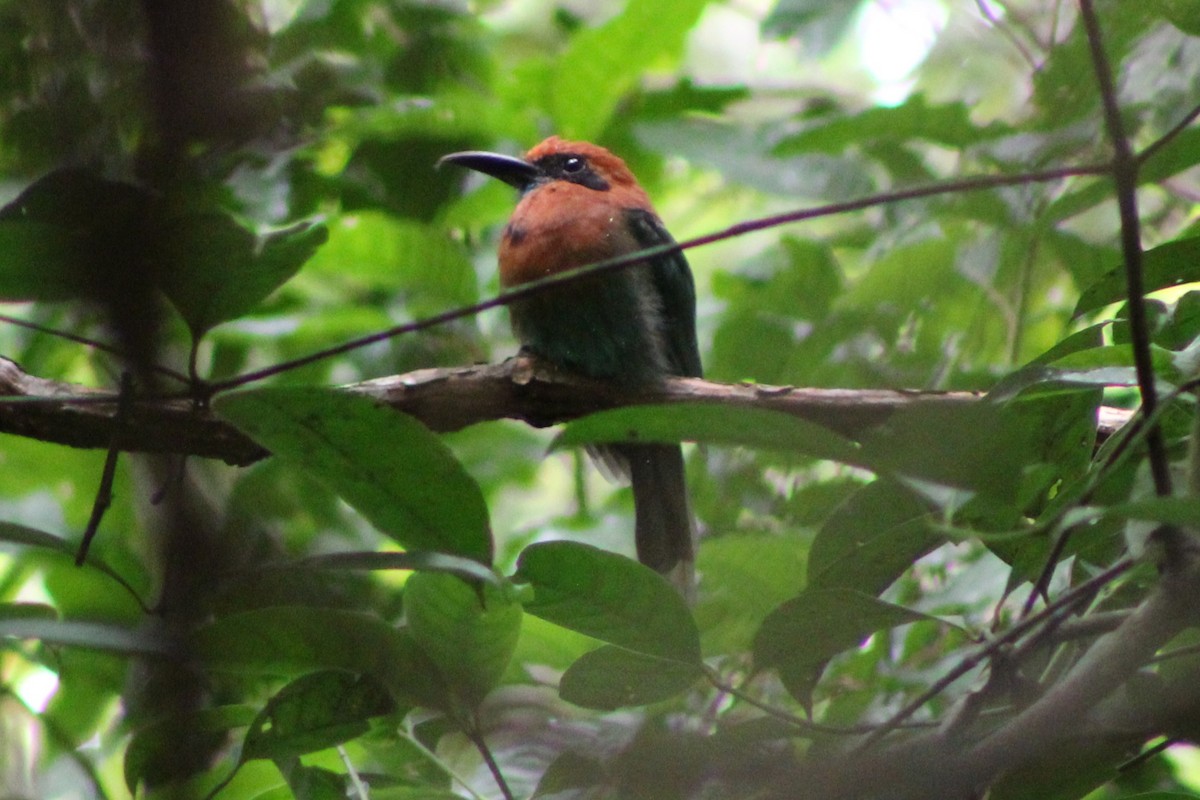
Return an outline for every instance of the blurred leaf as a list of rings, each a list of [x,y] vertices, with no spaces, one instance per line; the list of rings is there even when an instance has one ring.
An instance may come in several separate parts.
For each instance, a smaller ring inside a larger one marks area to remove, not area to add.
[[[561,793],[601,784],[605,779],[605,772],[600,762],[594,759],[568,750],[557,757],[546,770],[539,781],[536,790],[532,796],[532,800],[540,798],[551,798]]]
[[[680,595],[661,575],[633,560],[586,545],[566,541],[535,544],[525,549],[520,558],[515,580],[532,584],[534,598],[523,605],[527,612],[561,626],[638,653],[667,660],[695,664],[700,660],[700,641],[696,625]]]
[[[323,671],[307,674],[290,683],[274,695],[253,721],[243,744],[242,759],[281,759],[292,758],[340,744],[367,732],[369,718],[392,713],[395,704],[382,686],[369,676],[339,671]]]
[[[188,776],[202,770],[207,764],[197,764],[191,756],[194,752],[198,758],[206,758],[232,729],[250,725],[255,718],[255,710],[247,705],[227,705],[170,715],[157,720],[136,730],[126,748],[123,769],[125,783],[130,792],[136,794],[139,786],[154,786]]]
[[[414,419],[361,396],[320,388],[267,388],[220,396],[212,403],[216,410],[278,456],[311,473],[363,514],[378,529],[406,547],[444,551],[490,563],[492,551],[487,509],[478,486],[436,436]]]
[[[612,645],[606,645],[581,656],[563,675],[559,688],[560,696],[566,701],[588,708],[612,710],[622,707],[643,705],[667,699],[685,690],[702,676],[699,664],[659,658]]]
[[[347,552],[312,556],[293,562],[263,565],[262,569],[297,570],[353,570],[358,571],[395,570],[444,572],[468,579],[480,581],[501,587],[501,579],[492,571],[482,566],[475,560],[434,552]]]
[[[521,626],[522,611],[520,606],[503,598],[501,594],[482,586],[474,587],[451,575],[423,572],[411,576],[405,585],[404,602],[405,615],[414,640],[437,666],[449,687],[470,708],[476,708],[499,682],[515,649]]]
[[[162,234],[165,250],[160,255],[164,262],[162,273],[163,290],[187,323],[196,339],[218,324],[243,316],[294,275],[329,236],[323,223],[304,222],[258,237],[240,226],[230,217],[220,214],[187,215],[173,220]]]
[[[755,638],[753,652],[756,669],[776,669],[790,693],[807,706],[811,704],[811,693],[827,661],[835,655],[856,646],[873,633],[930,617],[847,588],[819,589],[809,588],[777,608],[764,620]]]
[[[49,619],[39,615],[23,616],[18,615],[6,618],[0,616],[0,638],[35,639],[47,644],[81,647],[132,655],[170,656],[177,653],[177,644],[162,634],[154,631],[119,627],[99,623]]]
[[[305,766],[295,759],[291,759],[280,765],[280,770],[285,776],[295,800],[344,800],[347,796],[347,779],[341,774],[316,766]]]
[[[1200,281],[1200,237],[1191,237],[1173,241],[1148,250],[1143,255],[1143,279],[1146,292]],[[1126,299],[1126,272],[1122,263],[1108,272],[1098,281],[1085,289],[1077,301],[1072,317],[1078,317],[1086,313]]]
[[[338,670],[375,676],[399,699],[440,708],[445,706],[445,695],[434,666],[422,653],[410,636],[372,615],[360,612],[312,607],[291,606],[254,609],[225,617],[196,630],[193,642],[194,651],[214,672],[291,677],[319,670]]]
[[[553,117],[563,135],[572,138],[595,139],[603,130],[620,99],[653,64],[664,56],[673,57],[681,50],[687,33],[696,23],[708,0],[678,0],[667,5],[651,0],[630,0],[621,13],[602,25],[575,35],[566,51],[558,57],[551,89],[551,105]]]
[[[907,142],[917,138],[960,150],[983,140],[1011,134],[1012,129],[998,122],[981,128],[971,120],[967,104],[961,102],[937,104],[930,104],[923,94],[917,93],[898,106],[871,108],[854,114],[830,113],[812,120],[803,120],[804,131],[784,137],[775,148],[775,155],[783,157],[812,152],[836,154],[853,147],[878,140]]]
[[[0,521],[0,549],[6,542],[20,546],[47,549],[74,560],[78,546],[52,534],[21,525],[5,521]],[[96,570],[119,585],[133,600],[140,608],[145,609],[145,605],[137,591],[118,573],[95,555],[90,553],[82,568]]]
[[[0,223],[0,301],[55,301],[78,297],[82,294],[79,274],[83,241],[64,226],[34,221],[2,219]]]
[[[340,216],[331,227],[329,240],[305,266],[306,273],[319,274],[343,284],[359,285],[368,290],[402,291],[406,296],[406,312],[413,317],[423,317],[450,307],[474,304],[479,298],[475,271],[462,245],[450,239],[445,232],[411,220],[400,219],[378,211],[366,210]]]
[[[835,46],[849,28],[861,4],[860,0],[782,0],[777,3],[769,16],[763,21],[762,28],[765,34],[785,39],[795,36],[801,37],[806,47],[811,49],[818,55],[823,55]]]
[[[797,593],[804,585],[806,547],[804,538],[798,536],[761,534],[724,535],[704,541],[697,555],[696,569],[701,578],[694,615],[700,630],[706,656],[740,653],[747,650],[761,621],[772,609]]]
[[[0,603],[0,620],[36,620],[51,621],[59,619],[55,607],[39,603],[17,602],[19,603]]]
[[[741,408],[700,403],[677,403],[668,405],[626,407],[600,412],[568,423],[553,445],[554,449],[598,442],[643,441],[668,443],[687,440],[726,445],[735,445],[787,452],[856,464],[859,457],[854,443],[823,427],[784,413],[752,408]]]

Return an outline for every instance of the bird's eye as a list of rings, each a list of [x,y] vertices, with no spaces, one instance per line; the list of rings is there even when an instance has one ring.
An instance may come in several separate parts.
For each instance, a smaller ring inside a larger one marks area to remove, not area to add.
[[[576,156],[569,156],[563,163],[563,171],[566,173],[580,173],[585,167],[585,162],[583,158]]]

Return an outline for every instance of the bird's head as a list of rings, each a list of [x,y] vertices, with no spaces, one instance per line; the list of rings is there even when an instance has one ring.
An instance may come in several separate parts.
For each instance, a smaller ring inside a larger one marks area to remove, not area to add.
[[[635,178],[621,159],[602,147],[586,142],[568,141],[552,136],[531,149],[521,158],[485,151],[466,151],[449,154],[439,159],[438,164],[451,163],[477,171],[503,181],[526,193],[540,186],[558,181],[568,182],[596,191],[604,192],[616,187],[636,186]]]

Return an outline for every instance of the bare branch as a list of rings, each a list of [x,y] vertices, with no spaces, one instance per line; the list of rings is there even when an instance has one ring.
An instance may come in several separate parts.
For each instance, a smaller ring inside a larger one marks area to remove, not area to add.
[[[724,384],[695,379],[673,378],[656,387],[632,388],[568,375],[520,357],[499,364],[422,370],[345,386],[344,390],[366,395],[411,415],[436,432],[451,432],[486,420],[517,419],[542,428],[597,411],[629,405],[703,402],[738,408],[759,408],[794,415],[852,437],[881,423],[896,410],[918,402],[962,404],[977,402],[980,393],[796,388],[750,384]],[[137,399],[124,420],[118,419],[116,393],[29,376],[13,362],[0,358],[0,432],[81,448],[107,449],[115,439],[125,451],[193,455],[245,466],[266,456],[267,452],[207,410],[183,399]],[[1100,435],[1109,435],[1128,420],[1128,412],[1104,407],[1099,416]]]

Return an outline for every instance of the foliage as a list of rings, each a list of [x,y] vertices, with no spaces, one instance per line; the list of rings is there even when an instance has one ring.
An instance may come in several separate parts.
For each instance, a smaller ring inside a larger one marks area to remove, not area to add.
[[[1180,767],[1198,735],[1195,611],[1157,602],[1196,566],[1189,532],[1199,527],[1191,392],[1200,326],[1197,256],[1200,34],[1194,2],[1096,3],[1123,127],[1133,148],[1146,299],[1130,301],[1118,205],[1134,188],[1109,175],[1114,147],[1087,27],[1075,5],[1039,0],[970,3],[778,2],[481,3],[479,8],[412,0],[195,0],[189,3],[0,0],[0,245],[1,353],[38,377],[114,390],[128,371],[142,401],[169,394],[208,406],[275,454],[249,467],[126,453],[116,461],[111,500],[82,567],[72,562],[93,513],[106,456],[6,433],[0,446],[0,796],[15,797],[391,798],[524,797],[960,796],[989,785],[992,798],[1170,797],[1200,783]],[[777,385],[989,392],[978,404],[915,403],[852,438],[775,412],[698,405],[610,410],[547,433],[510,421],[445,434],[330,384],[508,357],[516,347],[495,310],[278,371],[276,364],[496,295],[494,245],[513,193],[433,164],[460,149],[521,150],[550,132],[595,140],[624,156],[680,241],[775,213],[828,209],[691,250],[707,379]],[[627,435],[689,442],[689,486],[703,538],[695,607],[631,556],[632,500],[588,468],[580,446]],[[1079,713],[1038,725],[1037,714],[1105,651],[1095,637],[1132,617],[1147,637]],[[1131,345],[1145,346],[1160,401],[1153,423],[1097,439],[1100,406],[1138,408],[1144,395]],[[889,81],[867,71],[883,14],[891,36],[919,51],[913,71]]]

